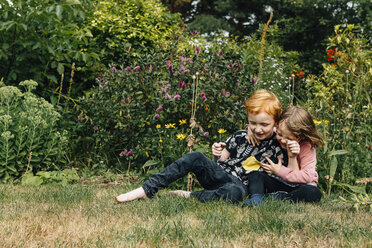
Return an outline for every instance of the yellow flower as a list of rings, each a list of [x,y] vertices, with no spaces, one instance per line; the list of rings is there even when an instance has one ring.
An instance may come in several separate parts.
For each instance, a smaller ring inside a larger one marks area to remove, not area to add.
[[[349,129],[347,128],[344,129],[346,130],[344,131],[349,132]]]
[[[187,137],[183,134],[177,134],[176,137],[177,135],[177,139],[182,140],[186,138]]]
[[[318,125],[322,123],[322,121],[314,120],[314,124]]]
[[[156,126],[157,129],[161,128],[161,126],[162,125],[158,124]]]
[[[218,132],[220,134],[222,134],[226,132],[226,130],[224,129],[219,129]]]
[[[183,120],[179,120],[179,125],[181,125],[186,124],[187,120],[185,119]]]
[[[328,120],[323,120],[323,123],[327,125],[331,122]]]
[[[165,126],[167,129],[171,128],[175,128],[176,123],[172,123],[172,125],[170,122],[169,124],[165,124]]]
[[[159,143],[162,143],[164,141],[161,139],[160,138]]]

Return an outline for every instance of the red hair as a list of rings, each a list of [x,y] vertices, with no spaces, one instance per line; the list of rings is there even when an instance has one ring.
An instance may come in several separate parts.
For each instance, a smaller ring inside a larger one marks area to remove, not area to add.
[[[252,95],[246,102],[246,113],[257,114],[264,112],[268,114],[269,115],[273,116],[275,122],[278,122],[282,111],[282,106],[275,94],[267,90],[262,90],[255,91]]]

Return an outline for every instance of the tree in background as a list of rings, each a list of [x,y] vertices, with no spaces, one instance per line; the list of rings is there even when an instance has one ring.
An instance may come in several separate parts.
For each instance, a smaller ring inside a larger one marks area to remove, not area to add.
[[[260,1],[228,0],[172,1],[162,0],[171,7],[171,2],[177,2],[180,7],[176,8],[170,7],[170,10],[185,11],[182,15],[191,30],[195,29],[203,33],[211,33],[219,30],[223,30],[227,31],[231,34],[240,36],[251,35],[258,30],[259,24],[263,24],[268,20],[270,6],[274,12],[273,24],[277,24],[279,28],[278,35],[276,39],[279,45],[283,46],[285,50],[299,51],[301,54],[301,63],[309,73],[318,73],[321,69],[321,63],[325,61],[325,57],[320,54],[325,51],[327,43],[326,39],[331,36],[335,25],[340,24],[352,23],[360,27],[361,32],[366,36],[371,37],[371,27],[372,15],[370,0],[359,0],[355,1],[343,0],[272,0]]]

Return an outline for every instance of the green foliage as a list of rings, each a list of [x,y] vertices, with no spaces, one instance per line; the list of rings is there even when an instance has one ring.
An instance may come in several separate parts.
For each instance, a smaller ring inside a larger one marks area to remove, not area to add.
[[[6,86],[0,87],[0,142],[1,146],[0,155],[0,181],[5,182],[18,177],[27,170],[32,170],[36,172],[42,169],[53,168],[59,168],[60,165],[65,162],[64,155],[67,141],[65,132],[61,133],[58,131],[57,124],[60,118],[60,114],[54,110],[53,106],[42,98],[35,96],[31,91],[37,87],[37,82],[31,80],[21,82],[19,85],[25,88],[24,94],[16,87],[12,86]]]
[[[321,149],[321,153],[319,157],[318,169],[322,183],[327,185],[328,193],[330,193],[331,187],[339,182],[352,184],[358,178],[371,177],[371,107],[370,92],[372,79],[371,62],[372,64],[370,47],[367,42],[356,33],[353,25],[335,26],[336,35],[330,38],[330,43],[328,51],[328,59],[330,63],[324,66],[324,72],[318,77],[309,78],[308,85],[311,95],[309,98],[314,98],[309,104],[313,113],[319,121],[316,121],[327,143],[325,147]]]
[[[181,20],[178,14],[171,14],[163,7],[159,1],[155,0],[130,0],[126,1],[114,0],[97,0],[88,18],[88,26],[92,31],[94,38],[90,45],[95,46],[95,50],[99,52],[103,63],[106,65],[110,63],[121,63],[126,61],[128,50],[134,49],[137,54],[140,51],[148,51],[157,46],[166,46],[170,39],[180,33]]]
[[[372,195],[364,193],[365,194],[351,194],[351,197],[349,198],[345,198],[341,196],[339,197],[341,202],[345,205],[347,206],[351,206],[353,208],[357,211],[361,210],[362,209],[368,209],[371,213],[372,211]]]
[[[119,66],[114,66],[96,79],[97,84],[87,96],[81,98],[78,105],[79,110],[78,125],[82,127],[78,134],[83,139],[77,140],[72,146],[79,149],[79,157],[84,159],[93,169],[107,166],[121,171],[140,170],[145,172],[158,169],[167,165],[188,151],[186,138],[190,133],[189,120],[194,109],[197,125],[193,130],[197,145],[195,149],[208,150],[212,141],[224,140],[235,131],[244,128],[247,122],[244,101],[258,87],[254,84],[258,69],[255,57],[258,53],[254,48],[259,47],[259,42],[255,39],[247,39],[241,46],[234,40],[221,37],[209,42],[197,35],[190,36],[186,34],[171,43],[167,51],[155,49],[143,54],[133,54],[129,63]],[[268,44],[264,78],[261,87],[273,90],[283,102],[289,102],[287,88],[282,88],[279,83],[283,82],[290,72],[278,68],[281,63],[286,70],[289,66],[284,57],[284,52],[272,45]]]
[[[86,48],[92,35],[88,27],[84,24],[85,14],[83,8],[90,6],[90,0],[59,1],[55,0],[36,0],[32,1],[22,0],[14,0],[11,5],[8,1],[2,1],[0,5],[0,78],[3,77],[4,81],[7,85],[15,85],[16,83],[30,78],[38,82],[43,96],[50,94],[45,91],[54,89],[58,86],[59,79],[64,72],[66,67],[69,68],[74,61],[78,71],[83,71],[92,66],[98,58],[96,53],[88,51]],[[92,75],[87,74],[86,76],[87,80]],[[82,88],[84,85],[79,85],[76,89]]]
[[[53,184],[65,186],[71,183],[75,182],[79,180],[79,177],[76,170],[72,169],[66,169],[62,171],[41,171],[37,172],[35,176],[34,176],[32,172],[28,173],[23,176],[22,177],[21,184],[24,185],[32,186],[36,186],[44,184]]]
[[[371,37],[372,27],[371,23],[372,19],[371,3],[370,0],[356,0],[352,1],[346,0],[268,0],[264,1],[256,0],[252,0],[248,1],[244,0],[211,0],[189,1],[171,1],[163,0],[163,2],[168,3],[172,6],[171,10],[180,12],[191,30],[195,29],[203,34],[208,33],[214,33],[221,30],[227,31],[231,34],[241,36],[250,36],[257,32],[259,25],[266,23],[269,18],[269,7],[271,7],[274,13],[273,24],[278,25],[279,29],[276,40],[286,51],[298,51],[301,55],[298,59],[298,63],[304,68],[306,73],[319,73],[322,69],[321,65],[324,61],[323,51],[327,45],[327,38],[332,34],[334,25],[341,24],[352,23],[358,26],[360,31],[364,33],[365,37]],[[180,7],[173,7],[174,2],[179,3]]]

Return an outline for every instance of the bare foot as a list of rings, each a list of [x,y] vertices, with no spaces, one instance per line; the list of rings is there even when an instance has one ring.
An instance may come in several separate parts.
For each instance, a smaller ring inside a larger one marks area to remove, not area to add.
[[[190,197],[191,192],[182,190],[176,190],[174,191],[170,191],[169,194],[173,194],[181,197],[188,198]]]
[[[123,202],[132,201],[138,199],[143,199],[147,198],[147,197],[142,187],[141,187],[124,194],[122,194],[116,197],[116,199],[117,201],[122,203]]]

